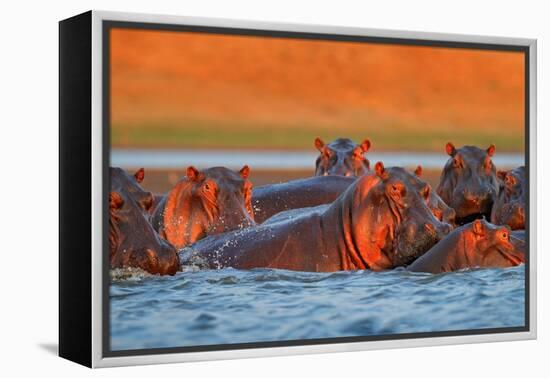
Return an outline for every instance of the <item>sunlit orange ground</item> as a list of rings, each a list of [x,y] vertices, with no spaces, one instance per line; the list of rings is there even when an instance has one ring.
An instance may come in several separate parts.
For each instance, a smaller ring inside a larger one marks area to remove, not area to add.
[[[404,135],[411,135],[411,149],[441,149],[440,142],[457,133],[456,143],[478,141],[476,135],[483,135],[480,144],[493,139],[500,141],[504,150],[521,150],[523,146],[524,108],[524,57],[521,53],[425,47],[217,35],[192,33],[114,29],[111,33],[112,124],[114,145],[130,147],[137,145],[163,147],[163,141],[146,135],[173,129],[196,130],[198,124],[215,138],[217,130],[228,128],[251,130],[256,127],[285,130],[291,138],[294,129],[297,140],[291,148],[310,147],[313,133],[330,138],[336,130],[353,135],[379,134],[379,149],[395,148],[394,139]],[[183,132],[180,145],[190,147],[204,147],[205,139],[198,136],[186,138]],[[239,147],[239,141],[227,141],[229,147]],[[433,144],[424,140],[431,132],[434,136]],[[254,146],[256,141],[243,142],[244,147]],[[139,134],[133,139],[132,130],[139,130]]]

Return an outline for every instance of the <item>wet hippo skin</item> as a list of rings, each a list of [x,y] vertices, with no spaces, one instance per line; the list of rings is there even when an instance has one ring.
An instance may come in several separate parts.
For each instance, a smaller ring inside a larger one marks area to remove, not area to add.
[[[234,172],[224,167],[215,167],[199,171],[192,166],[187,168],[186,177],[179,181],[175,186],[161,201],[156,208],[152,218],[153,227],[159,232],[160,236],[167,240],[177,248],[182,248],[206,236],[246,227],[254,224],[254,216],[251,203],[252,185],[248,178],[250,170],[248,166],[244,166],[239,172]]]
[[[129,267],[140,268],[152,274],[174,274],[180,269],[179,257],[176,249],[169,243],[161,239],[153,229],[142,209],[134,197],[120,188],[118,191],[111,191],[109,198],[109,250],[111,268],[124,268]]]
[[[254,218],[257,223],[262,223],[267,219],[280,212],[293,209],[317,206],[324,204],[331,203],[339,196],[355,181],[355,177],[331,176],[318,176],[302,179],[289,181],[284,183],[260,186],[253,189],[252,198],[252,205],[254,212]]]
[[[376,163],[376,172],[359,178],[339,197],[329,206],[320,211],[314,211],[294,219],[262,225],[206,238],[185,249],[182,255],[184,263],[198,263],[210,268],[220,268],[229,266],[241,269],[248,269],[261,267],[320,272],[363,269],[382,270],[408,264],[426,251],[451,230],[451,226],[436,219],[426,204],[426,200],[410,182],[413,175],[400,168],[385,169],[381,163]]]

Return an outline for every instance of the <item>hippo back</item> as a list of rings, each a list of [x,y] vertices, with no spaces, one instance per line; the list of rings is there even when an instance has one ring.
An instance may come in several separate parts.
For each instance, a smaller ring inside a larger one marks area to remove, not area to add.
[[[301,208],[311,207],[331,203],[351,185],[355,180],[355,178],[338,176],[318,176],[304,179],[295,180],[284,183],[254,187],[252,195],[252,205],[256,222],[261,223],[276,214],[284,211]]]

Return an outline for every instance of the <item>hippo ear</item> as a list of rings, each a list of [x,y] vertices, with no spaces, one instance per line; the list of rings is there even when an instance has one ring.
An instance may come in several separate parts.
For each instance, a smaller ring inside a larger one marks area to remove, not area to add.
[[[496,145],[492,144],[486,149],[488,150],[486,150],[489,157],[492,157],[494,155],[495,151],[495,146]]]
[[[378,176],[382,178],[384,178],[386,172],[383,163],[380,161],[375,164],[375,171]]]
[[[193,166],[189,166],[187,169],[186,174],[187,178],[191,181],[198,181],[199,179],[199,171]]]
[[[135,179],[136,179],[137,183],[142,183],[142,182],[144,179],[145,175],[144,168],[140,168],[134,175]]]
[[[323,141],[318,137],[317,137],[314,142],[315,147],[321,152],[323,152],[323,149],[325,145]]]
[[[421,177],[422,173],[422,168],[419,164],[419,167],[418,165],[414,172],[417,177]]]
[[[369,139],[365,139],[361,144],[360,146],[363,152],[364,153],[365,153],[370,149],[371,145],[371,143]]]
[[[250,171],[250,169],[248,165],[244,165],[240,171],[239,172],[242,178],[246,180],[248,178]]]
[[[124,201],[119,193],[114,191],[110,191],[109,202],[109,208],[114,210],[115,209],[119,209],[123,206],[124,202]]]
[[[476,219],[473,223],[472,229],[475,234],[481,236],[483,236],[485,233],[485,228],[481,220],[480,219]]]
[[[456,149],[454,145],[450,142],[449,141],[446,145],[446,152],[449,156],[454,157],[456,154]]]

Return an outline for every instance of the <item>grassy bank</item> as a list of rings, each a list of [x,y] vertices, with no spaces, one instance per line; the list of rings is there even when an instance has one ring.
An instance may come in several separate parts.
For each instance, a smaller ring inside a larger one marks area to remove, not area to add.
[[[193,120],[181,124],[169,123],[142,123],[129,125],[121,124],[114,124],[111,133],[111,140],[113,147],[126,148],[211,148],[234,149],[273,149],[304,150],[313,149],[313,140],[318,136],[327,142],[339,137],[349,137],[358,142],[366,138],[371,139],[373,151],[390,151],[397,150],[420,151],[442,151],[446,142],[451,141],[456,145],[472,144],[484,147],[494,143],[498,151],[523,152],[524,139],[514,128],[503,128],[499,130],[485,127],[473,128],[463,128],[452,125],[443,125],[438,128],[424,128],[392,123],[369,126],[352,125],[348,126],[337,125],[320,127],[313,125],[264,124],[260,123],[251,124]]]

